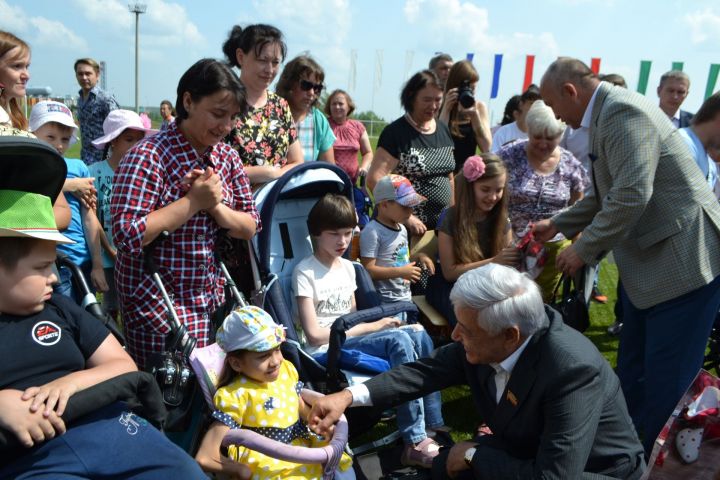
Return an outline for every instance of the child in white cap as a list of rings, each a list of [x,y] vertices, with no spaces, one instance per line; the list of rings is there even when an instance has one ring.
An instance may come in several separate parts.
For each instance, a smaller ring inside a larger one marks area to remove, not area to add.
[[[114,173],[124,155],[137,143],[145,137],[158,131],[145,127],[140,117],[137,113],[127,110],[118,109],[110,112],[103,122],[103,136],[92,141],[93,146],[104,151],[103,160],[89,166],[90,175],[94,178],[94,186],[97,192],[97,216],[101,226],[100,241],[102,248],[102,263],[109,290],[103,295],[102,307],[113,318],[117,318],[119,313],[119,307],[114,279],[114,270],[116,254],[116,250],[112,240],[112,219],[110,213],[110,198],[112,190],[112,181]]]
[[[205,471],[232,474],[243,478],[264,479],[318,479],[322,477],[323,470],[321,465],[297,464],[271,458],[242,446],[231,446],[228,450],[229,459],[219,455],[221,440],[231,427],[242,427],[287,444],[301,446],[322,446],[321,441],[307,427],[305,421],[310,410],[299,395],[302,385],[294,365],[283,358],[279,347],[285,340],[285,329],[279,325],[263,310],[253,305],[236,310],[226,317],[216,336],[217,343],[226,353],[225,367],[214,400],[217,411],[213,415],[217,421],[212,424],[199,449],[196,459]],[[350,458],[344,454],[335,478],[353,478]]]
[[[103,269],[100,242],[100,225],[94,212],[95,202],[95,188],[88,168],[83,161],[78,159],[64,158],[67,168],[67,177],[63,187],[71,214],[70,223],[63,233],[76,243],[66,245],[59,245],[58,250],[76,264],[91,281],[91,287],[103,292],[108,289]],[[69,146],[76,141],[77,128],[71,110],[63,103],[52,101],[42,101],[33,106],[29,121],[29,129],[39,139],[48,143],[56,149],[60,155],[64,155]],[[55,291],[70,297],[79,303],[82,301],[81,294],[74,289],[70,271],[64,267],[59,270],[60,282]]]

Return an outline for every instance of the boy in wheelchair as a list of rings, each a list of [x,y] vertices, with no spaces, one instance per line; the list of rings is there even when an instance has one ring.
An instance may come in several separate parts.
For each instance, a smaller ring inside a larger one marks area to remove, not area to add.
[[[317,355],[327,351],[331,326],[337,318],[356,310],[355,291],[357,287],[354,266],[342,257],[350,242],[357,219],[354,207],[347,198],[337,194],[327,194],[318,201],[309,213],[307,222],[315,253],[304,259],[295,267],[292,283],[297,304],[297,314],[306,340],[308,353]],[[347,338],[343,348],[358,350],[366,354],[386,359],[392,367],[429,355],[433,349],[432,340],[419,324],[405,325],[399,318],[386,317],[373,322],[359,324],[346,331]],[[420,399],[410,401],[397,408],[397,423],[405,444],[401,460],[404,465],[430,468],[434,457],[438,454],[439,446],[428,434],[445,428],[441,410],[441,401],[439,391]]]
[[[0,428],[10,433],[22,447],[3,445],[0,449],[0,479],[53,478],[98,478],[103,477],[148,479],[161,478],[186,479],[205,478],[195,461],[145,420],[129,412],[126,404],[118,402],[100,408],[67,426],[62,417],[70,398],[78,392],[117,376],[137,369],[133,361],[118,342],[100,322],[66,298],[52,293],[52,286],[57,280],[51,269],[56,257],[56,244],[71,242],[57,231],[49,196],[9,190],[0,190],[0,351],[4,352],[0,366]]]

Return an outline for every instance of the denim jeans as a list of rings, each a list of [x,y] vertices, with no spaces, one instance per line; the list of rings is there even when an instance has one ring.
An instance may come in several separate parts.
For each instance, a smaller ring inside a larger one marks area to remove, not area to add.
[[[419,325],[415,324],[355,337],[346,338],[344,348],[359,350],[365,353],[386,359],[392,367],[413,361],[421,357],[428,356],[433,350],[432,341],[424,329]],[[397,423],[405,444],[418,443],[426,438],[425,427],[431,428],[443,425],[444,421],[442,417],[440,392],[435,392],[420,399],[412,400],[397,407]]]

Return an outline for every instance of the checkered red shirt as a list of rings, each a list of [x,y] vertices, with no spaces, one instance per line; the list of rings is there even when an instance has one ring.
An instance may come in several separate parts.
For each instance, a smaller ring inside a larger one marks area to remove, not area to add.
[[[137,144],[124,158],[115,173],[111,198],[111,212],[113,223],[113,237],[117,250],[115,276],[122,309],[128,350],[140,366],[145,366],[148,354],[162,351],[169,328],[167,311],[158,288],[144,268],[142,243],[148,214],[184,197],[186,190],[180,182],[191,169],[204,169],[209,166],[221,177],[223,184],[223,203],[235,210],[250,213],[260,230],[260,220],[252,198],[249,182],[236,151],[224,143],[217,144],[200,156],[173,122],[169,128]],[[206,346],[211,332],[211,314],[224,303],[224,281],[214,256],[215,244],[220,227],[210,215],[200,211],[155,248],[154,258],[164,285],[173,300],[178,316],[198,342],[198,346]]]

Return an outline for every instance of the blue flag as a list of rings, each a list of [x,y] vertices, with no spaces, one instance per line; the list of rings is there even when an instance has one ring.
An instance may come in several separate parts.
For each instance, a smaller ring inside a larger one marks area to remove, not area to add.
[[[492,84],[490,98],[492,99],[497,98],[499,86],[499,81],[503,54],[495,54],[494,61],[493,83]]]
[[[474,57],[474,53],[467,53],[466,56],[466,60],[472,62]]]

